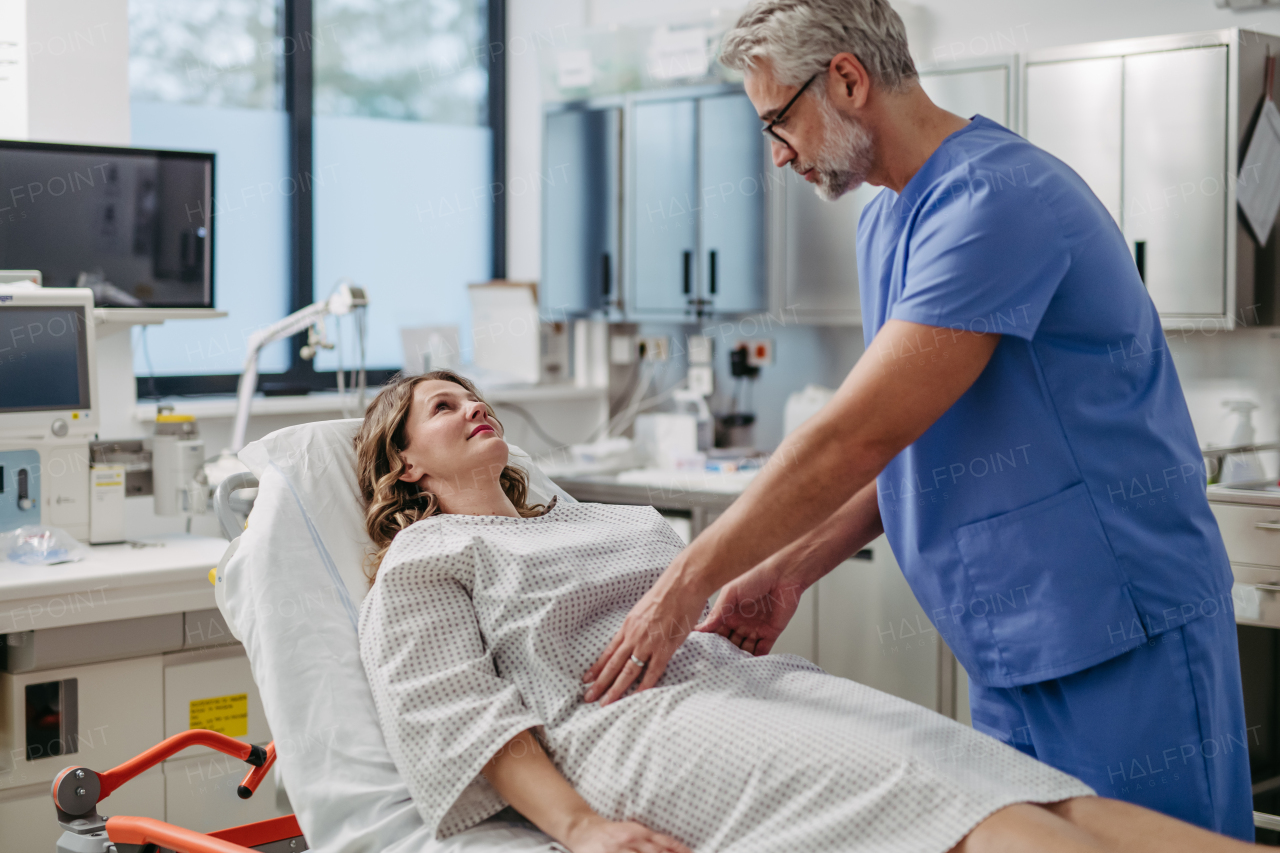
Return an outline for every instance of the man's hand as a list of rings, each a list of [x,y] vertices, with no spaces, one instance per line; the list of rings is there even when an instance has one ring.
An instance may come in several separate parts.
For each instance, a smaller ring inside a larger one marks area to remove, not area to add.
[[[706,596],[680,584],[675,569],[683,556],[683,551],[631,610],[622,627],[601,655],[584,676],[583,680],[592,684],[584,696],[584,701],[591,702],[604,695],[601,705],[606,705],[622,697],[636,680],[643,674],[636,692],[646,690],[658,681],[672,656],[693,629],[706,604]]]
[[[759,656],[768,654],[796,611],[804,588],[799,583],[784,578],[771,559],[723,587],[707,619],[695,627],[697,631],[718,633],[745,650]]]

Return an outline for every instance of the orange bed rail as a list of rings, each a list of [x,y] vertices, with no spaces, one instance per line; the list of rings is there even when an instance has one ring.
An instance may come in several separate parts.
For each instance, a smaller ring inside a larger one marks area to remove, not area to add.
[[[176,853],[254,853],[251,849],[232,842],[206,835],[149,818],[125,816],[109,817],[106,823],[107,835],[115,844],[155,845],[172,850]]]
[[[101,788],[99,799],[104,799],[126,781],[190,746],[206,746],[228,755],[255,765],[255,770],[266,761],[266,757],[261,747],[239,741],[224,734],[205,729],[192,729],[172,736],[137,756],[111,770],[97,774]]]
[[[105,828],[111,841],[122,844],[152,845],[181,853],[252,853],[251,848],[278,841],[303,837],[296,818],[292,815],[226,829],[206,835],[150,818],[128,816],[100,817],[96,805],[129,780],[190,746],[206,746],[252,765],[236,791],[240,799],[248,799],[256,791],[277,758],[273,742],[264,747],[246,743],[210,730],[192,729],[170,737],[154,747],[108,771],[98,772],[83,766],[71,766],[62,770],[53,782],[52,795],[60,823],[68,830],[82,834]]]

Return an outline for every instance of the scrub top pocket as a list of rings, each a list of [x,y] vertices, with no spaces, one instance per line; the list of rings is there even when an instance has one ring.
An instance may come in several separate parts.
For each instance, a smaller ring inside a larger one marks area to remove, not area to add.
[[[1122,653],[1147,641],[1126,583],[1084,483],[1078,483],[1052,496],[1004,514],[956,528],[955,539],[971,588],[971,600],[962,603],[963,613],[953,606],[951,616],[962,630],[957,645],[970,642],[969,656],[956,651],[974,680],[991,687],[1007,687],[1046,680],[1075,672]]]

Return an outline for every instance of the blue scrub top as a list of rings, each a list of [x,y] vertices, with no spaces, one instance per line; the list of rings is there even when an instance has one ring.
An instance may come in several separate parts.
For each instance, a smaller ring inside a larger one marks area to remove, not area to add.
[[[878,478],[879,505],[887,537],[914,593],[973,680],[991,687],[1008,687],[1060,677],[1116,656],[1192,619],[1231,609],[1229,561],[1206,498],[1203,461],[1158,316],[1116,223],[1081,178],[1065,164],[987,118],[979,117],[946,139],[899,195],[885,188],[861,213],[857,242],[864,334],[868,344],[888,318],[935,326],[884,363],[886,371],[899,359],[937,359],[934,337],[960,330],[1000,333],[1001,340],[977,381],[939,420],[889,464]]]

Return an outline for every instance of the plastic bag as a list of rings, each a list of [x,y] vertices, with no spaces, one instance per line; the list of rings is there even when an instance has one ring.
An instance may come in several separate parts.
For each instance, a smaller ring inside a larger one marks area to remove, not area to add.
[[[40,525],[27,525],[0,534],[0,558],[24,565],[49,565],[83,560],[88,550],[66,531],[56,527]]]

